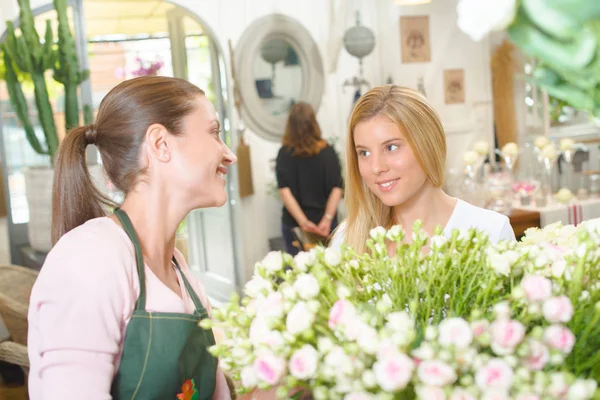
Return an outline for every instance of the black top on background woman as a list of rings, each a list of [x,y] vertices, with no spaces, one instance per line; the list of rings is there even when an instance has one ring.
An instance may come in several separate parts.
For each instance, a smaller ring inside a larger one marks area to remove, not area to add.
[[[313,108],[307,103],[299,102],[291,106],[282,143],[276,162],[276,172],[280,197],[284,204],[282,219],[282,232],[285,240],[287,252],[294,255],[300,250],[292,245],[294,239],[291,231],[295,226],[300,226],[302,230],[324,236],[328,236],[337,225],[337,208],[342,195],[342,180],[339,160],[333,147],[321,138],[321,131],[316,119]]]

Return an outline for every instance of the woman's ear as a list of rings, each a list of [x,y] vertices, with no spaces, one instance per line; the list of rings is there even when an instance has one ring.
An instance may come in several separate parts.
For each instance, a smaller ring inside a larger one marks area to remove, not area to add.
[[[161,162],[166,162],[170,161],[171,155],[171,150],[169,143],[170,135],[166,128],[160,124],[152,124],[147,128],[145,139],[148,152],[150,157],[154,158]]]

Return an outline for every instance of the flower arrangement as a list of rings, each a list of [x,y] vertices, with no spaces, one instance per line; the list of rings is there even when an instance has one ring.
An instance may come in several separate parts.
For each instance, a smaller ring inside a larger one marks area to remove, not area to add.
[[[164,62],[160,60],[153,61],[143,60],[139,57],[136,57],[135,61],[138,65],[137,68],[132,70],[131,74],[136,77],[147,76],[156,76],[160,71],[164,65]]]
[[[403,230],[398,226],[372,229],[368,242],[369,254],[358,254],[348,247],[324,249],[320,247],[294,257],[278,252],[271,252],[255,268],[255,276],[245,287],[245,295],[241,300],[236,296],[222,308],[214,310],[213,319],[200,322],[204,328],[218,327],[225,332],[225,340],[209,349],[238,384],[238,392],[277,387],[277,396],[294,398],[307,391],[316,399],[362,400],[367,399],[600,399],[597,385],[600,378],[600,236],[585,224],[575,227],[556,224],[543,229],[529,229],[522,241],[491,244],[484,233],[473,230],[453,232],[448,239],[439,228],[430,238],[416,222],[411,244],[405,244]]]

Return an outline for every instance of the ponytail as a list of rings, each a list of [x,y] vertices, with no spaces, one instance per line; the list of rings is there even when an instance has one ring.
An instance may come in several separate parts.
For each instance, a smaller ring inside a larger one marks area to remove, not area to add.
[[[95,186],[88,169],[86,159],[86,146],[95,142],[96,136],[96,130],[94,124],[71,129],[65,136],[59,146],[54,166],[54,173],[52,207],[52,243],[54,244],[67,232],[91,219],[107,215],[105,206],[112,206],[113,202]]]

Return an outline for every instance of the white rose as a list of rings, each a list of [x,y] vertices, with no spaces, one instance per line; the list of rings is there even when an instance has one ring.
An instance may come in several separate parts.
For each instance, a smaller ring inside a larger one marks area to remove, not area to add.
[[[559,147],[561,151],[567,151],[572,150],[573,147],[575,143],[572,139],[568,138],[564,138],[560,140]]]
[[[258,382],[258,377],[257,379],[256,373],[253,367],[247,366],[242,369],[241,374],[241,382],[243,387],[247,388],[251,388],[256,386]]]
[[[272,291],[272,283],[258,275],[254,275],[252,279],[245,285],[245,292],[249,297],[254,298],[264,291],[268,292]]]
[[[550,160],[553,161],[557,158],[557,151],[554,145],[554,144],[551,143],[547,145],[542,149],[542,157]]]
[[[491,359],[490,361],[477,371],[475,378],[478,387],[482,390],[506,390],[510,388],[512,384],[514,375],[511,367],[506,362],[501,359]]]
[[[379,226],[372,229],[371,229],[369,233],[371,238],[374,240],[379,240],[384,238],[386,234],[386,230],[384,227],[380,226]]]
[[[537,136],[534,141],[534,146],[541,150],[545,148],[550,142],[548,138],[545,136]]]
[[[420,385],[416,387],[417,399],[438,400],[446,400],[446,395],[443,389],[439,387],[435,386],[426,386]]]
[[[249,336],[250,340],[255,346],[263,342],[263,341],[271,331],[270,326],[264,318],[258,317],[253,320],[250,327]]]
[[[437,386],[443,386],[451,384],[455,382],[457,378],[456,371],[447,364],[438,360],[425,360],[419,364],[417,371],[417,375],[421,382],[425,383],[426,385]]]
[[[261,262],[261,266],[262,265],[270,272],[275,272],[281,270],[283,267],[283,254],[279,251],[270,251],[266,256]]]
[[[308,266],[312,266],[315,263],[316,259],[315,254],[312,252],[299,252],[294,258],[293,260],[295,265],[299,270],[304,272],[306,271]]]
[[[589,380],[578,379],[570,386],[568,393],[568,400],[587,400],[593,397],[597,387],[597,383],[591,379]]]
[[[475,151],[471,150],[464,152],[463,159],[464,166],[465,165],[473,165],[477,162],[479,158],[479,154]]]
[[[411,379],[414,368],[414,363],[409,357],[402,353],[397,352],[393,352],[382,359],[376,361],[373,366],[373,370],[380,387],[385,391],[394,392],[405,388]]]
[[[488,142],[482,140],[475,142],[474,149],[479,155],[484,156],[488,155],[489,151],[489,146]]]
[[[498,275],[509,276],[511,268],[510,262],[507,258],[500,254],[491,254],[488,258],[491,267]]]
[[[378,341],[379,343],[378,335],[376,330],[370,326],[366,324],[362,324],[359,329],[357,340],[358,345],[365,353],[370,354],[375,354],[378,349]]]
[[[467,347],[471,344],[473,336],[471,329],[468,323],[461,318],[447,318],[442,321],[439,326],[439,343],[443,346],[450,346],[452,345],[458,348],[463,349]]]
[[[300,349],[295,351],[292,355],[289,362],[289,370],[292,376],[301,380],[305,380],[313,377],[317,369],[318,361],[318,354],[314,347],[307,345],[303,345]]]
[[[324,255],[326,264],[332,267],[338,266],[341,262],[341,254],[339,250],[334,248],[329,248],[325,250],[325,254]]]
[[[334,345],[332,340],[327,337],[323,336],[322,336],[320,337],[319,337],[317,342],[317,346],[320,352],[325,354],[330,352]]]
[[[260,296],[257,298],[257,302],[256,306],[257,310],[257,315],[267,317],[282,318],[284,311],[284,301],[283,294],[279,292],[273,292],[266,297]]]
[[[509,142],[504,145],[501,150],[502,155],[508,157],[513,157],[518,155],[519,153],[519,149],[517,144],[513,142]]]
[[[480,0],[461,0],[457,7],[458,19],[457,23],[460,29],[468,35],[475,41],[479,41],[490,32],[503,30],[511,24],[515,17],[517,7],[516,0],[498,0],[491,2],[483,2]]]
[[[365,388],[370,389],[375,387],[377,383],[375,375],[373,371],[372,370],[368,370],[364,372],[362,376],[362,383],[364,384]]]
[[[298,334],[310,328],[314,320],[314,314],[310,312],[305,302],[298,302],[290,311],[287,316],[286,321],[286,325],[288,332],[294,335]]]
[[[319,294],[320,288],[318,280],[312,275],[308,274],[300,274],[297,278],[293,285],[293,287],[298,294],[301,299],[307,300],[311,299]]]

